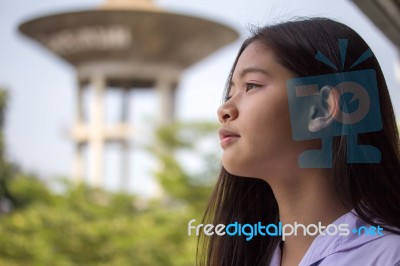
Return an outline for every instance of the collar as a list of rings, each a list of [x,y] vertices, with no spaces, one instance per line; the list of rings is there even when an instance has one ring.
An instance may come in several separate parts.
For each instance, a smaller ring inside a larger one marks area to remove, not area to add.
[[[337,226],[346,224],[345,228],[348,228],[348,234],[344,235],[334,234],[336,235],[321,234],[316,237],[298,266],[309,266],[316,265],[325,258],[335,253],[352,249],[358,247],[382,237],[382,235],[366,235],[363,230],[359,236],[358,231],[353,231],[353,229],[358,229],[363,226],[369,228],[370,226],[351,211],[340,217],[332,223]],[[278,245],[274,252],[270,266],[280,266],[281,258],[281,252],[280,245]]]

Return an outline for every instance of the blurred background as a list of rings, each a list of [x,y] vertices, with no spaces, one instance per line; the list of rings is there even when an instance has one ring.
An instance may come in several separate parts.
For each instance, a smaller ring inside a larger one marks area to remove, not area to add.
[[[387,81],[397,117],[400,113],[400,72],[398,50],[400,46],[400,2],[396,0],[336,1],[296,0],[196,0],[190,1],[166,0],[153,1],[147,0],[16,0],[0,2],[0,127],[0,265],[194,265],[196,238],[187,236],[187,222],[195,218],[199,223],[220,164],[220,150],[217,133],[218,125],[216,111],[221,102],[225,81],[241,43],[251,28],[304,16],[324,16],[343,22],[357,31],[369,44],[379,60]]]

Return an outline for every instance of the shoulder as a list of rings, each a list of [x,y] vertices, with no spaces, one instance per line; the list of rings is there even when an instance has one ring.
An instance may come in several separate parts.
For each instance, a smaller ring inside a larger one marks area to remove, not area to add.
[[[367,243],[363,246],[360,247],[360,249],[365,249],[365,251],[370,251],[371,255],[378,254],[389,259],[393,259],[398,261],[396,262],[400,262],[400,235],[391,233],[373,241]]]
[[[393,265],[400,266],[400,235],[390,233],[374,241],[367,243],[359,248],[364,251],[364,256],[369,257],[371,260],[376,261],[376,265]]]
[[[321,266],[325,265],[330,265],[329,262],[336,262],[335,265],[371,265],[400,266],[400,235],[395,234],[391,233],[388,233],[383,236],[379,238],[369,241],[353,247],[349,249],[343,250],[332,255],[326,258],[325,263],[321,263]]]
[[[336,226],[345,225],[347,229],[346,234],[333,234],[335,235],[323,234],[319,235],[313,242],[303,259],[300,265],[305,266],[315,265],[324,266],[360,265],[367,266],[400,266],[400,234],[393,233],[381,227],[372,226],[350,212],[337,219],[334,223]]]

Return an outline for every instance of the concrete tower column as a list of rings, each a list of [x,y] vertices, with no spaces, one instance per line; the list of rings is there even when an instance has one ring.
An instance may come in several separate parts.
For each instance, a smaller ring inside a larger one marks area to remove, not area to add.
[[[72,171],[73,177],[73,181],[78,184],[82,183],[84,175],[85,170],[84,165],[85,165],[84,160],[83,150],[84,146],[81,141],[77,140],[75,143],[75,147],[73,162],[73,167]],[[74,126],[73,130],[78,131],[82,128],[85,120],[83,110],[83,91],[84,89],[82,83],[78,80],[78,87],[76,96],[76,100],[75,117]]]
[[[177,81],[175,77],[167,76],[162,76],[156,80],[156,89],[159,95],[160,106],[159,121],[160,125],[168,124],[174,121],[175,117],[175,93]]]
[[[106,84],[104,76],[100,75],[93,75],[90,81],[90,84],[93,90],[93,97],[91,98],[90,115],[90,132],[89,136],[90,150],[90,157],[89,161],[90,173],[90,182],[93,186],[98,187],[102,186],[104,167],[103,168],[104,160],[104,149],[105,139],[104,132],[105,134],[104,121],[104,93]]]
[[[121,184],[121,191],[127,191],[129,187],[130,173],[130,167],[129,163],[130,157],[130,146],[129,141],[126,137],[121,140],[121,172],[120,170],[121,178],[120,176]],[[122,125],[126,125],[130,122],[128,121],[129,117],[128,114],[129,114],[130,104],[130,94],[129,88],[125,88],[122,93],[121,116],[120,121]]]

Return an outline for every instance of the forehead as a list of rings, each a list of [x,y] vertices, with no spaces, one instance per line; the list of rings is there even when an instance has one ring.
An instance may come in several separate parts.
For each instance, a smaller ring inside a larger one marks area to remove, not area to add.
[[[269,65],[276,63],[275,57],[273,51],[265,45],[259,41],[254,41],[246,47],[238,59],[234,72],[240,72],[243,68],[248,67],[262,67],[262,66],[266,67]]]
[[[290,71],[281,65],[276,58],[274,51],[260,41],[255,41],[248,45],[239,57],[232,76],[232,81],[233,81],[242,77],[247,73],[246,70],[251,69],[261,69],[271,77],[290,78],[295,75]]]

